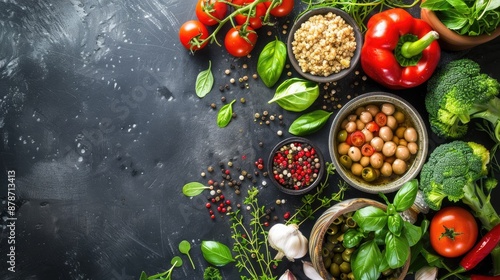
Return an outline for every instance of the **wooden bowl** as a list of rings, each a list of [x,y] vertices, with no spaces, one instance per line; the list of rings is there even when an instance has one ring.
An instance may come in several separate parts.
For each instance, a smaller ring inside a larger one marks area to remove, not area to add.
[[[335,279],[324,266],[324,261],[322,252],[323,248],[324,238],[328,228],[338,217],[347,213],[352,212],[367,206],[374,206],[385,210],[387,205],[374,200],[362,198],[354,198],[345,200],[334,205],[325,211],[318,219],[313,226],[309,239],[309,253],[313,266],[323,278],[329,280]],[[410,257],[403,267],[402,267],[397,279],[399,280],[403,280],[407,274],[410,262]]]
[[[500,36],[500,26],[491,34],[487,34],[476,36],[467,36],[461,35],[450,29],[445,26],[439,19],[433,11],[423,8],[421,10],[421,19],[428,23],[434,30],[438,32],[440,37],[439,40],[440,46],[444,49],[452,51],[457,51],[469,49],[492,40]]]

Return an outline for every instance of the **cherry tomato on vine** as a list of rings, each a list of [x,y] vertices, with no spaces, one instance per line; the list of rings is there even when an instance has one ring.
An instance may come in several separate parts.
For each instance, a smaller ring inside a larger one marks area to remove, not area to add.
[[[253,49],[257,40],[257,34],[251,26],[247,26],[245,30],[239,25],[231,28],[227,33],[224,41],[225,47],[228,53],[236,57],[242,57],[248,55]]]
[[[294,0],[282,0],[282,3],[272,9],[271,8],[270,14],[276,17],[282,17],[286,16],[291,13],[294,7]],[[266,5],[266,9],[270,7],[272,3],[272,1],[267,1],[263,3]]]
[[[207,45],[208,41],[206,41],[201,44],[201,41],[209,37],[209,33],[205,25],[203,25],[200,21],[194,20],[189,20],[182,25],[179,30],[179,36],[181,44],[188,50],[195,51],[203,48]]]
[[[242,25],[246,23],[248,17],[250,17],[248,20],[249,25],[254,29],[258,29],[262,27],[263,25],[262,18],[265,16],[267,9],[264,3],[260,3],[256,5],[254,10],[249,13],[241,13],[237,14],[234,18],[236,22],[238,25]],[[237,5],[244,6],[255,1],[256,0],[233,0],[233,2],[232,3]]]
[[[350,140],[352,144],[353,145],[357,147],[361,147],[364,143],[365,145],[366,140],[365,136],[360,130],[356,131],[351,134],[350,135]]]
[[[463,208],[456,206],[451,206],[440,209],[433,217],[430,224],[430,242],[433,249],[439,254],[445,257],[457,257],[463,255],[475,245],[478,234],[478,227],[475,218],[470,212]]]
[[[225,17],[228,8],[226,3],[221,2],[217,0],[198,0],[195,11],[198,19],[201,22],[205,25],[210,26],[217,24],[221,20]]]

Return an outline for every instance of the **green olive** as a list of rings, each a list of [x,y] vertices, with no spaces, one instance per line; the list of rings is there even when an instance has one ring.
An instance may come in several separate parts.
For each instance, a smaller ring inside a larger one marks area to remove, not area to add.
[[[352,253],[353,253],[355,249],[353,248],[349,248],[345,250],[342,253],[342,259],[347,262],[350,262]]]
[[[348,274],[344,273],[341,273],[340,275],[340,279],[343,280],[347,280],[348,278]]]
[[[332,226],[331,224],[327,230],[327,234],[330,235],[334,235],[338,232],[339,228],[337,225],[332,224]]]
[[[339,265],[340,270],[342,273],[346,273],[346,274],[350,272],[351,272],[351,267],[350,262],[344,262]]]
[[[332,251],[336,253],[340,253],[344,251],[345,249],[345,248],[340,242],[339,244],[335,244],[335,245]]]
[[[324,267],[328,268],[329,267],[330,267],[332,263],[332,259],[330,258],[323,258]]]
[[[353,272],[349,272],[351,273],[348,273],[347,278],[351,280],[354,280],[355,279],[354,276]]]
[[[325,258],[329,256],[330,254],[330,250],[325,246],[324,248],[323,246],[322,252],[322,256]]]
[[[329,271],[332,276],[337,277],[340,275],[340,268],[338,264],[336,263],[332,263],[329,268]]]
[[[339,265],[344,262],[342,258],[341,254],[335,254],[333,257],[332,261],[334,262],[332,263],[335,263]]]
[[[345,223],[348,227],[353,228],[354,228],[358,225],[357,224],[353,218],[352,217],[348,217],[347,219],[346,217]]]
[[[339,132],[337,136],[337,140],[340,142],[345,142],[347,138],[348,134],[346,130],[345,129],[340,131]]]
[[[339,160],[342,165],[348,169],[350,169],[352,165],[353,161],[352,161],[351,157],[350,157],[347,155],[342,155]]]
[[[362,171],[361,175],[364,180],[368,182],[371,182],[377,179],[378,177],[378,172],[373,167],[367,166],[362,169]]]

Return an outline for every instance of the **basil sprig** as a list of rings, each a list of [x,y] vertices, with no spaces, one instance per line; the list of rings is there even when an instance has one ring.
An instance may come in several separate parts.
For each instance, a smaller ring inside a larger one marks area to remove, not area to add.
[[[228,246],[222,243],[215,241],[202,241],[201,248],[202,254],[205,260],[211,264],[219,267],[235,261]]]
[[[223,106],[219,111],[217,117],[217,125],[222,128],[227,126],[230,122],[232,118],[233,110],[232,106],[233,104],[236,100],[233,100],[233,101]]]
[[[400,213],[409,209],[413,204],[416,198],[418,190],[418,183],[415,178],[402,186],[395,195],[393,203],[390,203],[385,195],[381,194],[387,205],[386,211],[373,206],[367,206],[356,211],[353,216],[353,220],[357,223],[358,227],[348,230],[344,235],[343,245],[347,248],[352,248],[359,246],[351,258],[351,265],[355,279],[378,279],[381,273],[388,269],[395,269],[403,266],[410,256],[411,247],[418,243],[424,233],[422,227],[416,226],[402,219]]]
[[[198,74],[195,85],[195,89],[196,93],[199,98],[203,98],[205,96],[210,92],[212,88],[214,83],[214,79],[213,75],[211,71],[211,61],[209,61],[209,65],[208,69],[202,71]]]
[[[302,115],[292,122],[290,126],[288,131],[292,134],[298,136],[303,136],[311,134],[321,129],[327,122],[329,118],[334,112],[330,112],[322,110],[316,110]]]
[[[285,65],[287,53],[287,49],[285,44],[276,38],[276,40],[271,42],[267,44],[261,52],[258,59],[257,66],[257,72],[264,83],[268,88],[274,86],[279,79],[281,75]]]
[[[267,103],[271,103],[275,102],[284,109],[289,111],[296,112],[300,112],[306,109],[311,105],[312,105],[319,95],[319,87],[317,83],[300,78],[291,78],[286,80],[277,87],[274,97]]]

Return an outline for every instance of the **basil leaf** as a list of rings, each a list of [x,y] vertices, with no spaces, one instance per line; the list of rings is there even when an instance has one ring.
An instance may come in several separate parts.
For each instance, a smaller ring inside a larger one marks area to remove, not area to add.
[[[237,100],[233,100],[233,101],[223,106],[219,111],[217,117],[217,125],[222,128],[227,126],[230,122],[232,118],[233,111],[232,104]]]
[[[381,229],[385,227],[387,223],[387,216],[385,212],[381,209],[377,207],[371,206],[366,206],[356,211],[353,218],[361,229],[365,231],[376,231]]]
[[[447,11],[451,9],[452,9],[452,7],[447,1],[439,0],[427,0],[424,2],[420,4],[421,8],[424,8],[433,11]]]
[[[316,110],[309,113],[307,113],[297,118],[290,126],[288,131],[292,134],[298,136],[302,136],[311,134],[321,129],[327,122],[329,118],[334,112],[329,112],[322,110]]]
[[[204,190],[210,188],[198,182],[191,182],[184,185],[182,191],[185,196],[191,197],[196,196],[202,193]]]
[[[279,79],[285,66],[287,51],[286,45],[277,39],[267,44],[261,52],[258,59],[257,66],[257,72],[264,83],[267,87],[272,87]]]
[[[488,4],[485,9],[485,11],[491,11],[495,10],[500,7],[500,1],[496,0],[491,0],[493,1],[488,1],[487,0]]]
[[[407,221],[404,221],[403,225],[403,229],[404,235],[406,238],[409,244],[409,246],[414,246],[421,239],[422,235],[422,228],[418,226],[416,226]]]
[[[225,245],[219,242],[215,241],[202,241],[201,246],[202,255],[206,261],[215,266],[223,266],[231,262],[235,261],[233,257],[229,248]]]
[[[365,235],[361,232],[357,230],[353,229],[349,229],[344,233],[343,238],[343,246],[346,248],[353,248],[357,246],[362,242],[365,237]]]
[[[311,105],[312,105],[319,95],[319,88],[318,84],[304,79],[298,78],[292,78],[286,80],[281,84],[277,88],[274,96],[268,103],[276,102],[280,106],[284,109],[289,111],[298,112],[302,111],[306,109]]]
[[[410,208],[413,204],[416,198],[418,191],[418,181],[415,179],[413,179],[407,182],[399,189],[394,198],[393,205],[394,205],[397,212],[402,212]]]
[[[367,241],[360,246],[353,254],[351,261],[352,272],[354,273],[354,279],[375,280],[379,278],[380,272],[378,268],[381,262],[382,258],[382,254],[377,244],[373,241]]]
[[[454,9],[459,13],[465,15],[469,14],[471,11],[471,10],[465,2],[461,0],[446,0],[446,2],[453,6]]]
[[[400,214],[396,213],[395,214],[388,216],[387,224],[390,232],[397,236],[400,236],[402,231],[404,222]]]
[[[182,266],[183,262],[181,258],[178,256],[174,256],[176,257],[173,257],[171,261],[171,265],[175,267],[179,267]]]
[[[195,90],[198,97],[202,98],[208,94],[211,90],[213,86],[214,82],[214,78],[212,73],[211,70],[211,61],[209,61],[209,65],[208,69],[205,70],[200,72],[197,77],[195,86]]]
[[[409,257],[410,251],[410,247],[407,240],[403,237],[396,236],[390,232],[386,237],[386,242],[385,252],[384,256],[390,268],[395,269],[403,266],[410,256]]]
[[[139,280],[147,280],[148,278],[147,274],[143,271],[142,270]]]

